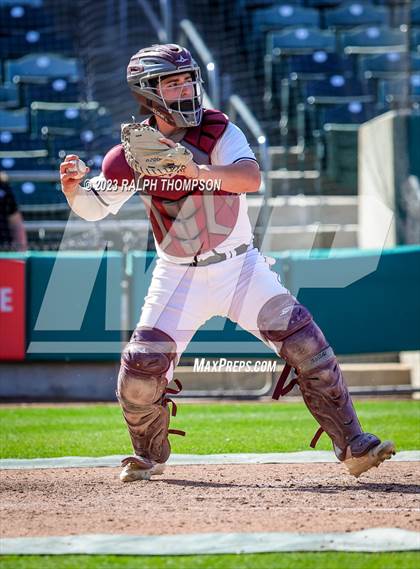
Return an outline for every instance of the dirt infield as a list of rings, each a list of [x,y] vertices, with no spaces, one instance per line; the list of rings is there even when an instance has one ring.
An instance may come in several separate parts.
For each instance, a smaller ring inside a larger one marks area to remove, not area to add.
[[[342,464],[207,465],[168,467],[164,475],[151,480],[123,484],[118,480],[119,469],[109,468],[26,470],[5,470],[0,472],[1,488],[1,537],[64,535],[91,533],[136,534],[166,534],[208,532],[259,532],[263,531],[338,532],[378,527],[394,527],[420,531],[420,462],[386,463],[357,480],[345,473]]]

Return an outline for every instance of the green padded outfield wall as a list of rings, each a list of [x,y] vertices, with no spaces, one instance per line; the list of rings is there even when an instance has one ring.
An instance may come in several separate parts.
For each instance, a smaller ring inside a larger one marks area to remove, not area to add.
[[[120,253],[86,252],[30,252],[27,257],[27,338],[28,342],[27,359],[104,360],[119,360],[121,348],[121,318],[122,308],[121,285],[123,273],[123,257]]]
[[[285,284],[311,311],[338,354],[420,350],[420,246],[404,246],[381,252],[350,249],[325,250],[276,254],[276,269]],[[122,344],[121,318],[123,311],[121,284],[123,276],[123,256],[118,253],[60,253],[58,259],[56,253],[30,253],[26,255],[1,255],[8,258],[27,258],[27,321],[28,359],[63,360],[118,360]],[[214,318],[196,333],[186,354],[212,357],[238,355],[270,357],[272,353],[264,344],[232,323],[221,318]],[[153,255],[133,251],[127,258],[127,266],[130,277],[130,309],[128,329],[134,328],[149,285],[154,264]]]
[[[337,353],[346,354],[415,350],[420,349],[420,246],[403,246],[381,252],[355,249],[320,250],[309,252],[270,253],[276,260],[275,270],[280,273],[283,282],[311,311]],[[200,355],[209,357],[233,355],[269,356],[273,353],[261,342],[232,323],[221,318],[213,318],[196,333],[185,355],[192,356]],[[130,297],[131,301],[131,325],[134,329],[149,284],[154,264],[152,254],[137,252],[130,255],[129,264],[131,275]]]
[[[350,354],[416,350],[420,350],[420,246],[403,246],[392,249],[384,250],[381,255],[375,251],[350,249],[320,250],[312,252],[295,252],[290,255],[284,267],[287,286],[312,313],[315,319],[338,354]]]

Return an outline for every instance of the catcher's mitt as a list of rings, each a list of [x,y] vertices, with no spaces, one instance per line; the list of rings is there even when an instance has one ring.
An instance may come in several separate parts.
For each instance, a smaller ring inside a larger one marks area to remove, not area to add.
[[[155,129],[149,126],[138,123],[127,123],[121,125],[121,140],[127,162],[134,170],[142,175],[153,176],[172,176],[176,174],[182,174],[186,167],[193,159],[192,153],[188,149],[177,143],[175,148],[171,148],[158,140],[164,136]]]

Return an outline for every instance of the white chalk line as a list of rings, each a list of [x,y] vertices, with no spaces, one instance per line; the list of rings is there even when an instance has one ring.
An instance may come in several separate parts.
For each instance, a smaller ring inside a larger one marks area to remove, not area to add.
[[[420,538],[417,532],[395,528],[373,528],[356,532],[342,533],[302,533],[298,532],[220,533],[185,534],[153,536],[100,534],[42,537],[7,538],[2,540],[0,554],[7,555],[84,554],[169,556],[180,555],[221,554],[235,554],[300,551],[302,552],[325,551],[368,552],[414,551],[420,549]]]
[[[242,453],[202,455],[186,454],[172,454],[167,462],[168,466],[189,465],[234,464],[287,464],[310,463],[337,463],[338,461],[333,451],[300,451],[302,452],[278,453]],[[30,469],[63,468],[112,467],[120,466],[121,460],[128,455],[114,455],[102,457],[66,457],[19,459],[12,458],[0,460],[0,469]],[[391,460],[397,462],[420,461],[420,450],[398,452]]]

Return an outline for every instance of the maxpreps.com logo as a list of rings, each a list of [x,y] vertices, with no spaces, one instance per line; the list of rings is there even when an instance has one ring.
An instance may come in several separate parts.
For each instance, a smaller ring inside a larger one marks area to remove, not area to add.
[[[227,360],[226,358],[222,358],[215,360],[208,360],[205,358],[195,358],[194,361],[193,371],[202,373],[221,372],[277,372],[277,360]]]

